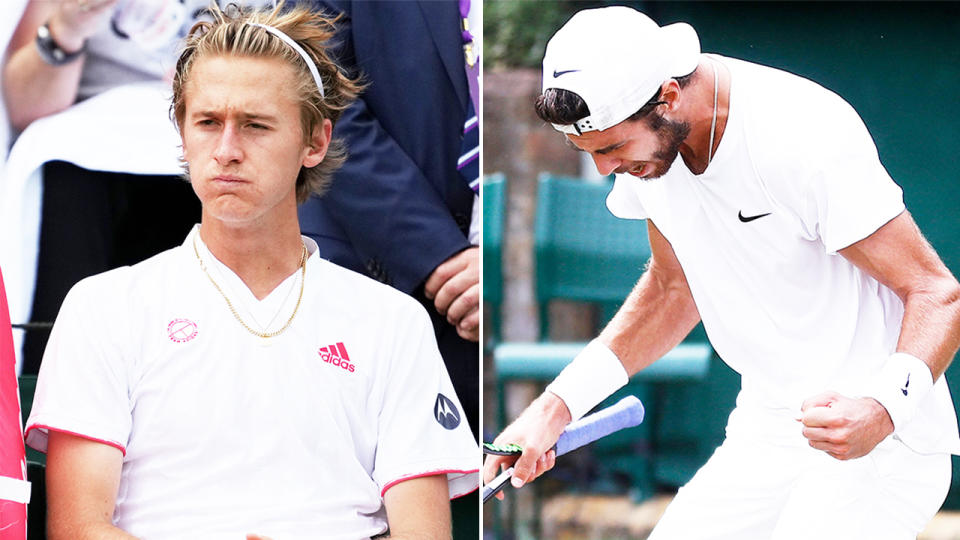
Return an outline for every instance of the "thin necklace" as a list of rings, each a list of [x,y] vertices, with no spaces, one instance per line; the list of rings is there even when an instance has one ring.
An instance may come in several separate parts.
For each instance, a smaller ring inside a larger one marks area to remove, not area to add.
[[[712,118],[710,138],[708,152],[708,167],[712,160],[712,156],[714,141],[717,118],[718,100],[718,71],[715,63],[711,60],[711,64],[714,74],[714,81],[715,85],[713,114]]]
[[[264,325],[259,324],[259,322],[254,315],[253,317],[254,322],[256,322],[258,327],[262,329],[270,328],[278,318],[283,308],[287,303],[293,291],[296,287],[296,283],[292,283],[286,292],[283,299],[280,303],[278,309],[274,313],[272,317],[268,323]],[[252,310],[246,310],[252,313]]]
[[[256,336],[265,339],[277,336],[284,332],[290,325],[297,314],[302,298],[304,290],[306,262],[308,253],[305,245],[302,245],[302,249],[300,262],[301,274],[301,283],[299,295],[293,312],[282,328],[272,332],[264,332],[256,331],[246,324],[240,316],[230,300],[210,274],[207,269],[200,255],[197,247],[196,236],[193,237],[193,245],[195,254],[202,270],[207,277],[226,302],[229,309],[235,318],[247,331]]]

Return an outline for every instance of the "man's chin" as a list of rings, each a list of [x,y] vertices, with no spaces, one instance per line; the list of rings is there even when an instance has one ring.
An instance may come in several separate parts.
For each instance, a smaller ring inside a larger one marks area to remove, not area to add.
[[[228,225],[239,225],[251,221],[257,217],[256,209],[239,197],[232,194],[224,194],[208,201],[204,201],[204,213],[209,217]]]
[[[653,180],[662,177],[670,168],[663,163],[646,162],[643,166],[629,170],[627,174],[642,180]]]

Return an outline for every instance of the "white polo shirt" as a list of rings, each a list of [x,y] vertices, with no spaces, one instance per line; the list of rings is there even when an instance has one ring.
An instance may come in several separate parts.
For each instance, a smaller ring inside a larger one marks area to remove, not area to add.
[[[142,538],[242,538],[249,532],[276,538],[365,538],[387,530],[382,494],[398,482],[423,475],[446,474],[451,498],[477,489],[480,455],[437,349],[427,314],[415,300],[393,289],[321,259],[310,239],[303,300],[289,329],[269,340],[250,335],[236,320],[199,265],[193,248],[194,228],[183,245],[134,266],[117,269],[80,281],[65,299],[45,354],[27,430],[28,445],[45,452],[48,429],[71,432],[124,450],[121,480],[113,521],[119,527]],[[284,325],[299,293],[299,269],[260,303],[236,276],[197,242],[208,269],[248,323],[255,317],[265,324],[282,307],[272,329]]]
[[[842,98],[812,82],[786,72],[733,59],[710,56],[730,69],[732,82],[728,122],[716,154],[704,174],[694,176],[679,157],[665,176],[647,181],[619,174],[606,203],[611,212],[620,218],[651,219],[668,240],[680,262],[711,343],[725,362],[742,375],[742,389],[737,406],[772,411],[790,422],[782,422],[783,437],[801,441],[793,417],[804,399],[830,389],[851,396],[861,396],[870,374],[876,373],[896,347],[903,314],[903,302],[891,291],[836,252],[868,236],[904,211],[902,192],[881,165],[874,142],[857,113]],[[944,377],[940,378],[913,421],[896,433],[910,448],[923,453],[960,451],[956,418]]]

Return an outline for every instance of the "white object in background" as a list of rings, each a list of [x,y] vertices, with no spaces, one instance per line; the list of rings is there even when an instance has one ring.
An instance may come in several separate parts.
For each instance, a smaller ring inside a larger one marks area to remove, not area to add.
[[[120,0],[115,9],[112,21],[113,27],[119,32],[128,37],[146,50],[154,50],[169,45],[178,35],[178,31],[187,17],[187,8],[183,3],[164,0]]]
[[[169,116],[170,89],[165,83],[153,82],[118,87],[84,101],[60,113],[36,120],[19,137],[10,152],[9,157],[0,177],[3,181],[0,188],[0,266],[3,270],[12,323],[23,323],[29,320],[35,284],[42,196],[40,173],[43,163],[55,160],[67,161],[86,169],[147,175],[176,175],[182,173],[180,138]],[[14,330],[18,374],[22,361],[22,331]]]

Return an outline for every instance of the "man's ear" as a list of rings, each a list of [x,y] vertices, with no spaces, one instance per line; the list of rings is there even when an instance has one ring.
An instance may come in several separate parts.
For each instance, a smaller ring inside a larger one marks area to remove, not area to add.
[[[302,166],[309,168],[313,167],[322,162],[327,152],[331,140],[332,128],[332,122],[328,119],[324,119],[321,124],[315,127],[310,141],[310,145],[307,150],[302,162]]]
[[[664,106],[666,112],[674,112],[680,107],[681,95],[679,84],[675,79],[670,79],[664,83],[659,100],[666,103]]]

